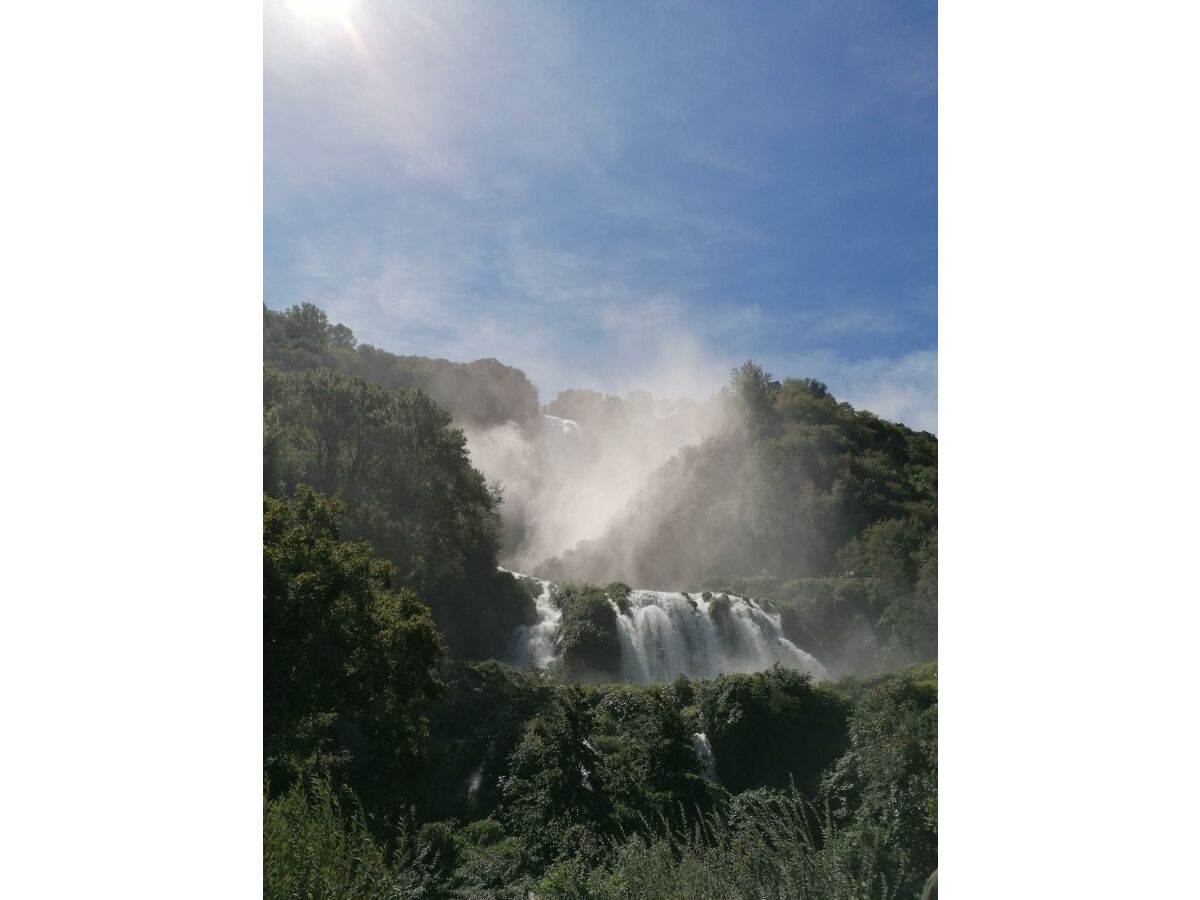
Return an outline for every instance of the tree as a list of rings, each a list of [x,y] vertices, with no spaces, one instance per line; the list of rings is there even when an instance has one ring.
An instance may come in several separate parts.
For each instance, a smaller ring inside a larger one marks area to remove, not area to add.
[[[604,835],[610,835],[615,827],[611,800],[604,777],[602,758],[589,740],[592,730],[592,713],[581,688],[572,685],[562,688],[546,711],[532,721],[510,761],[510,773],[502,782],[502,817],[509,831],[522,839],[544,866],[564,852],[602,852]]]
[[[285,332],[289,338],[308,342],[314,349],[325,347],[329,341],[329,323],[326,314],[318,307],[311,303],[304,303],[289,309],[285,315]]]
[[[774,396],[780,385],[759,365],[750,360],[733,370],[727,393],[732,399],[751,440],[756,441],[773,432],[776,422],[774,411]]]
[[[933,666],[914,666],[886,678],[858,702],[850,722],[850,747],[825,777],[822,790],[836,822],[841,826],[877,829],[885,838],[884,866],[890,883],[899,887],[905,896],[916,896],[928,875],[937,867],[937,674]]]
[[[401,585],[412,589],[428,601],[451,650],[460,655],[481,657],[501,655],[514,628],[534,620],[534,603],[496,568],[500,532],[499,497],[470,462],[462,432],[452,427],[449,415],[419,391],[387,390],[364,379],[322,368],[300,373],[280,373],[267,366],[264,389],[266,490],[283,495],[304,483],[344,502],[344,527],[349,537],[364,539],[395,566]]]
[[[326,770],[357,785],[406,791],[405,771],[424,754],[427,740],[426,706],[441,691],[436,672],[444,653],[429,610],[411,590],[388,591],[394,571],[388,562],[375,558],[368,543],[342,541],[339,532],[341,505],[302,485],[289,502],[264,496],[264,754],[274,784],[281,788],[303,771]]]

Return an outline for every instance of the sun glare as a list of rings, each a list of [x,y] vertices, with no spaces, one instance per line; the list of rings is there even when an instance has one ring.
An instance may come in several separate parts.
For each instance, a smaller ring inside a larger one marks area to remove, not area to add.
[[[312,23],[329,22],[343,22],[352,8],[355,4],[355,0],[287,0],[287,4],[294,14],[303,19]]]

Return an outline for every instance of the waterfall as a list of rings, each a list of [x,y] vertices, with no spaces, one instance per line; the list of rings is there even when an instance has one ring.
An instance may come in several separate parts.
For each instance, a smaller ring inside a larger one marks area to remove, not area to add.
[[[721,783],[716,768],[715,757],[709,740],[704,732],[697,732],[692,735],[692,746],[703,767],[703,776],[713,782]]]
[[[750,673],[764,670],[776,664],[810,673],[819,681],[831,678],[820,662],[784,636],[779,614],[768,610],[751,598],[732,595],[704,595],[635,590],[629,594],[625,613],[614,603],[621,652],[620,673],[622,680],[636,682],[666,682],[681,674],[693,678],[710,678],[723,673]],[[508,660],[515,665],[544,667],[554,660],[561,613],[550,601],[551,583],[539,580],[542,590],[537,600],[538,623],[516,629]]]
[[[471,773],[468,778],[467,793],[468,798],[472,800],[476,799],[482,784],[484,765],[482,761]]]
[[[532,665],[543,669],[555,658],[555,645],[558,634],[561,613],[550,600],[551,583],[540,579],[528,579],[539,582],[541,590],[535,602],[538,619],[534,624],[516,628],[511,641],[508,659],[513,665],[523,668]],[[513,573],[520,580],[529,577]]]
[[[830,676],[817,660],[784,637],[779,614],[768,612],[751,599],[727,594],[706,599],[701,595],[635,590],[628,597],[628,614],[618,613],[618,630],[622,648],[621,671],[624,680],[661,683],[681,674],[694,678],[710,678],[723,673],[745,673],[761,671],[775,664],[808,672],[820,680]]]

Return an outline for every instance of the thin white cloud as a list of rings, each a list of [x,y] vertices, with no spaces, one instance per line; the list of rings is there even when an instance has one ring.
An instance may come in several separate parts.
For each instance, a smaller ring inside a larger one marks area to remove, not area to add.
[[[575,38],[551,6],[537,7],[536,14],[513,14],[509,8],[450,1],[397,3],[361,0],[347,12],[349,30],[332,25],[316,30],[297,16],[285,0],[268,0],[265,9],[264,69],[267,98],[266,142],[271,184],[281,191],[338,172],[351,175],[365,152],[380,157],[405,178],[438,182],[470,197],[486,190],[520,188],[515,163],[552,167],[574,165],[612,151],[615,133],[604,105],[571,65]]]

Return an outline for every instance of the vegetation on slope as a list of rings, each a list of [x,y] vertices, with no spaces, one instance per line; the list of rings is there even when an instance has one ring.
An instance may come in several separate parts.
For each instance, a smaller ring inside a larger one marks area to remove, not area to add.
[[[502,655],[514,627],[534,621],[534,603],[509,574],[496,571],[500,524],[497,510],[499,495],[470,464],[461,431],[453,428],[448,414],[418,390],[387,390],[363,379],[325,368],[288,374],[267,366],[264,373],[264,483],[269,494],[286,499],[305,485],[339,499],[344,511],[343,526],[348,536],[369,541],[376,551],[393,564],[400,585],[410,588],[429,605],[452,653],[477,658]]]
[[[728,428],[697,446],[686,448],[652,477],[636,502],[603,535],[539,566],[537,574],[552,579],[623,580],[640,586],[671,590],[697,588],[728,589],[772,600],[783,612],[791,636],[833,668],[848,671],[874,670],[936,656],[937,441],[933,435],[913,431],[836,401],[823,384],[809,379],[776,380],[749,362],[736,371],[724,396],[730,412]]]
[[[344,324],[331,324],[325,312],[309,302],[279,312],[264,307],[264,363],[284,371],[307,371],[323,367],[364,378],[384,388],[421,390],[462,424],[489,425],[511,421],[526,424],[539,414],[537,391],[522,371],[489,358],[463,364],[425,357],[397,355],[357,341],[352,331]]]
[[[390,563],[374,558],[368,544],[340,540],[340,506],[303,487],[290,502],[264,497],[264,758],[269,778],[281,785],[307,772],[322,771],[351,784],[368,795],[387,794],[403,787],[405,773],[421,760],[428,746],[425,709],[441,688],[436,672],[444,653],[428,608],[410,590],[388,591],[393,572]]]
[[[449,816],[445,805],[421,807],[409,814],[365,816],[321,779],[299,780],[267,801],[267,882],[292,885],[328,881],[340,887],[322,896],[527,897],[530,889],[542,897],[914,897],[936,864],[936,668],[925,666],[829,689],[787,671],[654,686],[553,684],[494,663],[454,663],[449,668],[465,694],[481,688],[484,698],[457,712],[444,699],[434,721],[429,759],[455,752],[465,763],[456,771],[413,771],[435,797],[452,795],[451,781],[467,775],[464,739],[483,752],[494,787],[465,801]],[[728,740],[714,743],[722,783],[705,780],[691,742],[693,730],[725,730]],[[491,707],[468,737],[464,727],[470,714]],[[436,724],[438,715],[457,717],[459,733]],[[316,850],[307,856],[295,848],[301,839]]]
[[[264,889],[266,896],[369,897],[546,897],[627,896],[644,884],[659,885],[663,896],[732,896],[756,882],[776,896],[912,896],[936,864],[936,668],[925,666],[870,680],[818,686],[807,676],[777,667],[767,672],[661,685],[577,684],[496,663],[445,661],[428,609],[408,590],[390,591],[391,565],[374,557],[368,544],[341,539],[339,505],[306,487],[287,500],[264,497],[264,760]],[[693,743],[700,732],[710,735],[720,784],[706,779]],[[708,881],[707,893],[688,893]]]

